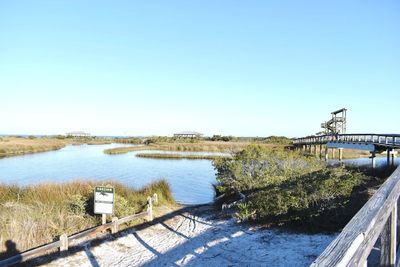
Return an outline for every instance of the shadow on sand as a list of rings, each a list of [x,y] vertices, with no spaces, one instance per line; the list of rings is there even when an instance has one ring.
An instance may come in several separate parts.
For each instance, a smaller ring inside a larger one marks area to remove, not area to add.
[[[70,247],[68,252],[64,254],[57,252],[35,258],[21,264],[21,266],[34,266],[44,264],[70,256],[83,251],[78,260],[87,257],[85,264],[95,267],[101,266],[101,260],[96,258],[93,248],[114,241],[118,238],[126,237],[133,238],[140,246],[130,247],[120,259],[116,256],[119,266],[135,266],[139,264],[143,266],[216,266],[272,266],[283,266],[292,265],[303,266],[310,264],[333,238],[333,236],[323,241],[319,240],[315,244],[309,236],[283,233],[275,230],[268,230],[260,232],[249,231],[249,225],[239,225],[230,220],[224,220],[222,225],[212,206],[202,205],[185,207],[155,219],[152,223],[145,223],[124,230],[116,234],[98,238],[74,247]],[[173,244],[170,249],[165,248],[168,244],[157,243],[157,239],[149,240],[149,232],[137,232],[155,224],[164,234],[168,233],[166,238],[174,238]],[[176,228],[166,221],[175,218],[182,218],[187,227],[181,227],[181,219]],[[114,256],[112,251],[109,255],[101,255],[105,257]],[[308,251],[304,252],[308,247],[313,247]],[[145,258],[139,258],[146,253]],[[102,264],[111,264],[108,257],[108,263]],[[196,232],[193,236],[191,231]]]

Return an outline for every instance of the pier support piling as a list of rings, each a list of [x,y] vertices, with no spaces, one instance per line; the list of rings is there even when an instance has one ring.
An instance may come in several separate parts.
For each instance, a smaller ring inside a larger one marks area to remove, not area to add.
[[[326,145],[325,150],[325,160],[328,161],[329,159],[328,147]]]
[[[387,167],[391,166],[390,165],[391,148],[390,150],[390,148],[387,148]]]
[[[371,158],[370,156],[372,164],[372,168],[375,169],[376,167],[376,153],[375,151],[371,151]]]
[[[322,158],[322,144],[320,144],[319,147],[319,156],[321,160]]]
[[[343,148],[339,148],[338,151],[339,149],[339,161],[341,162],[343,159]]]

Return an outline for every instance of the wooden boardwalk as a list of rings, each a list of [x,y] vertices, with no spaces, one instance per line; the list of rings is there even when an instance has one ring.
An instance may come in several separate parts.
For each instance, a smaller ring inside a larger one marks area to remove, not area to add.
[[[387,155],[387,164],[390,165],[390,160],[394,166],[395,162],[396,153],[395,149],[400,149],[400,134],[373,134],[370,133],[366,134],[345,134],[329,135],[311,136],[295,139],[292,143],[297,150],[301,148],[310,153],[318,154],[318,150],[321,158],[323,157],[328,161],[328,149],[332,149],[333,155],[336,148],[339,152],[339,160],[342,160],[343,155],[342,150],[345,149],[349,149],[369,151],[371,153],[372,165],[373,169],[376,165],[376,160],[375,162],[376,153],[380,153],[386,151]]]

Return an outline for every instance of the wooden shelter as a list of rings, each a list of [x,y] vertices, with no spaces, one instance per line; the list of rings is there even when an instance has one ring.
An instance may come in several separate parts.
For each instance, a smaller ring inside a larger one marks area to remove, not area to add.
[[[197,138],[202,136],[204,134],[198,133],[200,132],[190,131],[185,131],[183,132],[176,133],[175,132],[174,137],[185,138]]]

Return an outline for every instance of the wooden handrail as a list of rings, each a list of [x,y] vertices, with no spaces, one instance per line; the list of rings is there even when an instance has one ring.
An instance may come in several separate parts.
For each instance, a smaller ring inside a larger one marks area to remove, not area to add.
[[[400,166],[394,172],[379,189],[358,212],[345,227],[339,235],[312,264],[313,267],[326,266],[365,266],[368,257],[372,249],[379,237],[381,237],[381,255],[380,262],[381,266],[391,266],[395,265],[397,248],[397,206],[400,194]]]
[[[350,142],[367,143],[371,143],[383,145],[398,146],[400,147],[400,134],[375,134],[369,133],[367,134],[346,134],[330,135],[310,136],[299,138],[294,139],[293,142],[294,145],[311,144],[319,143],[336,142]]]
[[[400,148],[400,134],[339,134],[337,135],[331,135],[311,136],[299,138],[293,140],[293,145],[297,146],[308,145],[320,145],[330,143],[355,144],[371,144],[380,147],[381,149]]]
[[[11,257],[4,260],[0,261],[0,266],[10,266],[16,264],[21,263],[33,257],[38,255],[43,254],[50,250],[60,248],[60,252],[68,250],[68,244],[73,244],[73,242],[84,237],[92,235],[96,233],[111,229],[112,233],[117,232],[119,225],[141,218],[148,218],[148,221],[152,221],[153,217],[153,202],[158,203],[158,197],[156,193],[152,195],[154,196],[148,198],[147,209],[146,211],[136,214],[130,215],[120,219],[113,217],[111,222],[79,232],[68,237],[65,234],[60,236],[60,240],[29,250]]]

